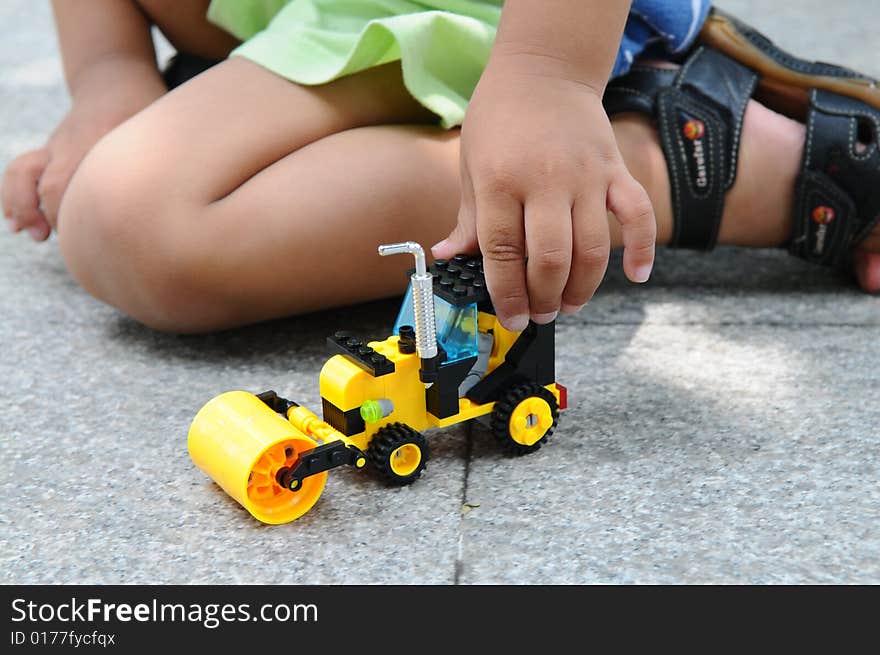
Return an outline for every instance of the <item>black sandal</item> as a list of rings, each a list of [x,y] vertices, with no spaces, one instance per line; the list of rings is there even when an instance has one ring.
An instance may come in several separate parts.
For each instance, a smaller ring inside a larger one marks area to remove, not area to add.
[[[747,101],[753,96],[772,109],[807,122],[807,138],[801,170],[796,186],[794,226],[787,248],[791,254],[814,263],[839,268],[850,267],[852,251],[880,221],[880,88],[875,80],[840,67],[804,61],[788,55],[755,30],[718,11],[712,12],[696,46],[686,55],[679,70],[635,66],[629,74],[610,83],[604,99],[607,113],[637,112],[651,115],[656,121],[671,180],[674,229],[671,247],[711,250],[715,246],[727,191],[735,181],[741,129]]]

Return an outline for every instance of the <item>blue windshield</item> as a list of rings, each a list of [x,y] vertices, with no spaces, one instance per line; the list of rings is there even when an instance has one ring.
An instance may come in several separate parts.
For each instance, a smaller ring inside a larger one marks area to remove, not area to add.
[[[446,362],[452,362],[477,356],[478,352],[477,341],[477,308],[475,303],[462,307],[457,307],[434,295],[435,311],[435,322],[438,343],[447,354]],[[405,296],[392,334],[399,335],[400,326],[406,325],[415,326],[412,290],[410,286]]]
[[[478,353],[477,330],[477,308],[475,303],[462,307],[457,307],[435,296],[435,310],[438,341],[447,354],[447,362],[452,362],[471,357],[476,357]]]

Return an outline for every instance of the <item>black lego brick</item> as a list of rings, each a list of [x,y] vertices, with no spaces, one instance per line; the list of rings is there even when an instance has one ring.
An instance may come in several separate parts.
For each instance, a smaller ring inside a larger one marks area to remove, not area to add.
[[[365,422],[360,414],[359,407],[344,411],[323,397],[322,400],[323,420],[343,434],[349,436],[359,434],[365,430]]]
[[[524,381],[534,382],[543,387],[555,381],[555,321],[541,326],[530,321],[529,325],[520,335],[507,353],[503,362],[468,391],[467,398],[478,404],[499,400],[505,391]]]
[[[491,300],[485,282],[481,257],[461,254],[450,260],[437,260],[428,268],[433,276],[434,290],[435,295],[457,307],[466,306],[476,302],[480,307],[480,311],[491,311]]]
[[[472,357],[454,362],[441,364],[438,373],[438,380],[426,390],[426,405],[429,412],[439,419],[443,419],[458,413],[460,409],[458,390],[460,385],[478,358]]]
[[[375,377],[379,377],[394,372],[395,367],[393,362],[367,345],[361,340],[347,332],[338,332],[328,338],[328,344],[334,352],[345,356]]]

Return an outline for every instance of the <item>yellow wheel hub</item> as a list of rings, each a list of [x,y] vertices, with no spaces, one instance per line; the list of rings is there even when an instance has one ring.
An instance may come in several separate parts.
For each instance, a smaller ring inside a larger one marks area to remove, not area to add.
[[[422,458],[421,450],[416,444],[408,443],[400,446],[391,452],[389,460],[390,466],[394,474],[400,477],[406,477],[413,474],[417,470]]]
[[[297,463],[299,453],[315,447],[315,442],[307,438],[293,438],[288,441],[277,444],[263,452],[259,460],[254,464],[248,477],[247,498],[265,516],[282,515],[287,521],[297,518],[310,509],[322,492],[328,474],[324,473],[305,478],[300,487],[293,491],[281,487],[275,478],[282,467],[292,467]]]
[[[520,402],[513,410],[509,423],[509,430],[511,437],[515,442],[524,446],[532,446],[542,439],[553,424],[553,415],[551,407],[547,401],[538,397],[529,397]]]

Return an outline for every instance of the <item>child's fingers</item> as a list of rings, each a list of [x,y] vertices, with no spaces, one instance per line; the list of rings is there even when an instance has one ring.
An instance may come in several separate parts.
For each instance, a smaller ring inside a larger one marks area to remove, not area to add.
[[[39,208],[40,202],[37,190],[39,179],[48,161],[48,151],[43,148],[25,153],[14,160],[7,169],[3,179],[2,190],[0,190],[4,215],[11,220],[10,228],[16,231],[38,227],[46,222]],[[45,236],[32,231],[30,236],[41,241]]]
[[[562,293],[569,278],[572,260],[572,225],[570,204],[564,200],[564,196],[552,196],[527,201],[525,208],[525,234],[528,259],[526,266],[528,297],[531,318],[535,323],[543,324],[554,320],[560,309]]]
[[[472,182],[466,168],[463,164],[461,171],[461,182],[462,186],[460,207],[456,226],[447,238],[431,247],[432,254],[439,259],[449,259],[460,253],[477,253],[478,245],[475,221],[475,201]]]
[[[472,212],[462,210],[459,214],[457,224],[448,237],[431,247],[431,252],[436,259],[450,259],[460,253],[475,253],[479,250],[474,219]]]
[[[52,227],[56,227],[61,201],[64,193],[76,168],[76,164],[66,159],[51,158],[38,182],[37,189],[41,209],[45,218]]]
[[[623,264],[624,272],[632,282],[642,283],[647,281],[653,268],[656,240],[656,222],[652,204],[646,190],[624,169],[611,182],[607,196],[607,207],[615,216],[622,227],[622,236],[624,247]]]
[[[568,281],[563,292],[561,311],[569,314],[577,311],[591,299],[604,277],[608,263],[611,245],[605,206],[600,197],[584,197],[576,201],[572,209],[572,258],[571,269]]]
[[[483,264],[486,282],[498,319],[505,328],[512,331],[521,331],[527,327],[529,319],[529,302],[526,283],[525,258],[525,239],[523,223],[523,208],[521,202],[513,196],[502,191],[480,193],[476,200],[476,223],[479,245],[483,255]]]
[[[26,228],[28,234],[33,241],[40,242],[44,241],[49,238],[52,230],[51,226],[44,220],[42,220]]]

